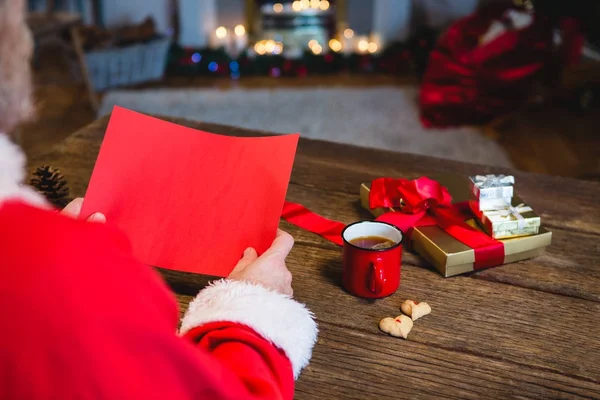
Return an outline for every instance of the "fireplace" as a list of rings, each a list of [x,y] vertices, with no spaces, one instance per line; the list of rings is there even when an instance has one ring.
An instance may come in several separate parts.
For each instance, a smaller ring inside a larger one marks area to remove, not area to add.
[[[276,43],[275,51],[280,48],[287,57],[300,57],[304,51],[310,49],[317,54],[327,50],[327,44],[336,33],[338,21],[338,12],[339,2],[335,0],[281,0],[277,1],[261,0],[253,0],[247,3],[248,25],[252,40],[256,42],[259,54],[263,52],[262,43]]]

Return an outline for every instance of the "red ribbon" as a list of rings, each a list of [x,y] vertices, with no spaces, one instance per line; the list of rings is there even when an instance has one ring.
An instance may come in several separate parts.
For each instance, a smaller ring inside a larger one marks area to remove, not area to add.
[[[452,199],[447,189],[438,183],[438,182],[426,177],[422,177],[414,180],[386,178],[375,179],[372,183],[370,194],[370,209],[385,207],[401,207],[403,213],[408,213],[412,214],[424,211],[433,206],[440,204],[450,204]]]
[[[401,212],[390,212],[382,215],[376,220],[390,223],[398,227],[410,238],[413,227],[437,225],[457,240],[474,249],[475,255],[474,269],[477,270],[494,266],[504,263],[504,245],[479,230],[472,227],[464,221],[473,217],[467,203],[450,204],[452,199],[447,189],[437,182],[426,177],[422,177],[414,180],[385,178],[376,179],[372,183],[370,194],[370,208],[391,207],[401,208]],[[285,202],[281,218],[306,230],[316,233],[338,245],[343,245],[341,233],[345,226],[343,223],[327,219],[318,215],[297,203]]]
[[[338,245],[343,245],[343,242],[341,234],[345,226],[343,223],[327,219],[309,210],[300,204],[285,201],[282,213],[283,219],[299,227],[311,232],[318,234],[323,237]]]

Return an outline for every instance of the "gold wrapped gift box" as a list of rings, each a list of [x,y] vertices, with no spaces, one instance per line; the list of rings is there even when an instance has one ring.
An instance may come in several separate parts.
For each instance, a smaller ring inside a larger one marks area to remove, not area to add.
[[[530,235],[538,233],[541,221],[540,217],[536,214],[532,208],[524,204],[519,197],[514,196],[511,201],[512,209],[508,207],[501,209],[489,211],[477,211],[474,201],[470,202],[471,209],[486,233],[496,239],[506,239],[514,237]]]
[[[415,227],[412,236],[412,248],[424,258],[436,267],[443,276],[448,277],[474,271],[475,251],[456,239],[437,226]],[[505,248],[505,256],[504,263],[510,263],[534,257],[540,255],[551,242],[552,233],[543,228],[539,228],[539,232],[533,235],[501,240]],[[461,201],[463,187],[462,186],[460,177],[451,177],[450,182],[445,178],[437,179],[433,176],[429,176],[448,188],[456,201]],[[369,209],[369,200],[370,184],[362,184],[360,193],[362,206],[377,217],[387,212],[394,211],[393,207],[388,209],[383,208]],[[480,229],[474,219],[466,222],[475,228]],[[464,181],[464,187],[468,188],[468,181]],[[460,188],[455,191],[458,195],[454,196],[454,188]]]

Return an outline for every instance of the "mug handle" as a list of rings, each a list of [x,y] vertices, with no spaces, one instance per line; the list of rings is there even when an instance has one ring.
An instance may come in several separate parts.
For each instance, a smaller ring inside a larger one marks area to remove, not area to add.
[[[368,281],[370,291],[374,294],[378,294],[381,292],[384,278],[383,273],[383,269],[379,264],[381,260],[378,258],[375,262],[371,262],[370,267],[370,271]]]

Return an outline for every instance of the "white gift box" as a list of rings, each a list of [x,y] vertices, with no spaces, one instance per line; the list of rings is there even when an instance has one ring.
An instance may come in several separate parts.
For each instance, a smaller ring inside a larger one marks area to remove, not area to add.
[[[475,212],[490,211],[503,209],[511,205],[512,197],[506,197],[502,198],[495,198],[478,200],[474,199],[470,199],[470,205],[471,209]]]
[[[502,199],[511,198],[513,195],[514,176],[496,175],[477,175],[470,177],[470,184],[471,194],[475,200]]]

